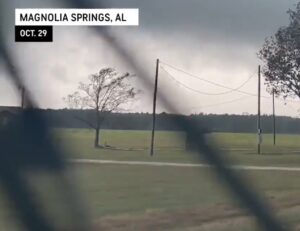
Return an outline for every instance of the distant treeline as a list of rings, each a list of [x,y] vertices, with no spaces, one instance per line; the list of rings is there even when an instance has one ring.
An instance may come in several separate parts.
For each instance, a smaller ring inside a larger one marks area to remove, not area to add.
[[[199,123],[205,130],[212,132],[257,132],[257,119],[256,115],[233,115],[225,114],[221,115],[213,114],[199,114],[195,115],[191,115],[186,117],[195,123]],[[57,110],[41,110],[41,112],[47,119],[51,127],[60,128],[89,128],[89,126],[81,120],[88,120],[92,123],[95,113],[91,110],[69,110],[65,109]],[[150,130],[152,126],[152,115],[148,113],[108,113],[102,127],[103,129],[146,130]],[[300,133],[300,119],[280,116],[281,117],[276,117],[276,129],[278,133]],[[177,118],[182,117],[182,115],[178,115],[163,113],[157,115],[156,129],[161,130],[182,130],[175,122]],[[272,116],[264,115],[261,118],[262,131],[265,133],[271,133],[273,130],[273,123]]]

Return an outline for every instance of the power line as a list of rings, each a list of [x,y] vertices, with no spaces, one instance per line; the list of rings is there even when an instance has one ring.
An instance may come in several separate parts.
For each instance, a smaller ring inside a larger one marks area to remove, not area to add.
[[[164,62],[161,62],[165,65],[170,67],[191,77],[205,82],[209,83],[213,85],[227,89],[231,90],[230,91],[222,93],[209,93],[205,92],[204,94],[211,95],[220,95],[229,93],[235,91],[244,94],[252,96],[257,96],[257,94],[254,94],[249,92],[238,90],[242,87],[254,76],[254,74],[250,76],[250,78],[245,81],[242,85],[236,88],[232,88],[215,82],[202,78],[196,75],[190,73]],[[192,90],[191,87],[186,86],[188,85],[183,84],[177,80],[176,81],[180,83],[191,90]],[[262,96],[260,97],[267,98],[272,98],[269,96]],[[164,71],[166,71],[171,77],[171,75],[165,68]],[[193,89],[193,91],[197,92],[199,90]],[[198,92],[201,94],[201,91]],[[175,79],[173,75],[172,77]]]
[[[182,86],[187,89],[196,93],[203,95],[219,95],[216,93],[212,93],[200,91],[196,89],[190,87],[179,81],[167,71],[162,67],[161,68],[162,70],[166,72],[166,73],[174,82],[180,86]]]
[[[247,80],[242,83],[242,84],[235,88],[233,88],[228,91],[217,93],[209,93],[207,94],[214,95],[219,95],[228,94],[232,92],[237,91],[243,87],[253,78],[256,73],[252,73],[254,74],[250,75],[248,79],[245,79]],[[166,71],[165,68],[164,70]]]
[[[219,103],[207,105],[197,107],[193,107],[190,109],[193,109],[200,108],[200,109],[209,107],[220,106],[236,102],[243,100],[250,97],[251,96],[244,96],[233,100],[221,102]]]
[[[217,94],[211,93],[205,93],[203,94],[212,95],[220,95],[229,93],[234,91],[252,96],[257,96],[257,94],[253,94],[249,92],[238,90],[241,88],[248,82],[250,81],[250,80],[254,75],[254,74],[249,77],[245,82],[238,87],[237,88],[233,88],[217,83],[200,77],[194,74],[188,72],[182,69],[176,67],[163,61],[159,61],[165,65],[170,67],[175,70],[183,73],[193,78],[209,83],[213,85],[227,89],[231,90],[230,91],[222,93],[215,93]],[[285,99],[277,98],[277,100],[284,102],[298,103],[299,102],[291,100]],[[270,96],[261,96],[261,98],[269,99],[273,98]],[[197,91],[195,88],[193,91]],[[199,94],[201,94],[201,91],[199,91]],[[171,75],[169,72],[167,73],[170,75]],[[177,79],[176,81],[180,83]],[[173,76],[172,76],[173,78],[175,77]],[[164,70],[167,72],[165,69]],[[182,85],[184,85],[183,83]]]
[[[255,94],[238,90],[236,90],[232,88],[227,88],[231,90],[229,91],[218,93],[212,93],[200,91],[189,86],[185,84],[180,81],[179,81],[165,69],[166,68],[161,67],[162,70],[166,72],[171,79],[175,81],[178,85],[182,86],[187,89],[196,93],[204,95],[221,95],[230,93],[234,91],[237,91],[241,93],[246,94],[250,96],[258,96]],[[264,97],[267,98],[269,97]]]
[[[250,95],[257,96],[257,95],[247,92],[242,91],[238,90],[245,85],[254,75],[253,73],[241,86],[240,86],[236,88],[232,88],[215,82],[205,79],[191,73],[185,71],[181,69],[162,61],[160,62],[164,64],[165,65],[171,67],[173,69],[183,73],[193,78],[209,83],[216,86],[231,90],[232,91],[238,91],[238,92]]]
[[[182,86],[194,92],[204,95],[221,95],[230,93],[234,91],[251,96],[257,96],[257,94],[255,94],[244,91],[238,90],[242,87],[248,82],[250,81],[250,79],[255,75],[252,75],[242,84],[238,87],[236,88],[231,88],[227,86],[202,78],[196,75],[192,74],[174,66],[162,61],[161,62],[161,63],[187,75],[196,79],[209,83],[213,85],[227,89],[230,91],[218,93],[213,93],[203,92],[196,89],[190,87],[186,85],[179,81],[167,71],[163,68],[161,67],[176,83],[177,81],[177,84]],[[298,103],[298,101],[291,100],[278,98],[276,99],[278,100],[285,103],[289,102],[294,103]],[[269,96],[261,96],[261,98],[266,99],[270,99],[273,97]]]

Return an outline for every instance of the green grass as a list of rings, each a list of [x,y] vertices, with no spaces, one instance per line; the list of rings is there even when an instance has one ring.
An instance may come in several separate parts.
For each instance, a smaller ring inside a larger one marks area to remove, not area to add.
[[[239,206],[239,202],[223,182],[211,169],[195,168],[143,166],[133,166],[106,164],[105,165],[71,164],[71,171],[76,177],[79,190],[89,205],[90,217],[94,223],[106,230],[234,230],[257,230],[253,221],[248,218],[242,224],[239,219],[244,214],[227,219],[226,214]],[[78,158],[124,160],[163,161],[183,163],[199,163],[204,161],[194,153],[187,153],[184,148],[185,137],[183,133],[159,131],[156,135],[156,148],[154,157],[150,157],[148,148],[150,135],[150,131],[113,131],[105,130],[101,132],[101,140],[103,144],[124,149],[133,149],[125,151],[93,148],[93,131],[76,129],[54,130],[56,144],[68,151],[68,158]],[[292,166],[300,167],[300,154],[298,150],[300,135],[278,135],[276,148],[272,144],[272,135],[265,135],[262,147],[263,154],[256,155],[256,135],[252,134],[215,133],[207,136],[208,143],[222,150],[222,155],[231,163],[249,165]],[[295,226],[300,223],[300,209],[296,205],[300,205],[300,172],[260,171],[235,171],[249,184],[251,189],[259,193],[263,201],[276,207],[275,211],[283,219]],[[34,185],[37,185],[37,199],[41,193],[43,201],[54,210],[51,214],[59,220],[66,215],[60,207],[65,200],[52,195],[57,188],[53,186],[53,182],[45,174],[35,174],[34,178],[38,178]],[[0,203],[0,215],[6,215],[3,203]],[[0,220],[0,228],[4,229],[4,224]],[[153,216],[156,220],[151,220]]]
[[[135,214],[146,214],[150,211],[179,211],[189,208],[214,208],[218,211],[218,204],[236,204],[236,198],[229,193],[227,189],[219,179],[214,177],[214,173],[206,169],[185,169],[170,167],[155,167],[100,165],[102,166],[85,166],[79,169],[79,175],[84,184],[83,190],[94,206],[92,206],[95,217],[126,215],[131,217]],[[78,130],[70,130],[56,131],[58,139],[71,150],[71,157],[81,158],[125,160],[160,161],[187,163],[199,163],[204,162],[201,157],[194,153],[185,152],[185,133],[161,131],[156,133],[155,146],[155,156],[149,157],[150,131],[114,131],[104,130],[101,134],[101,140],[103,144],[123,149],[133,149],[128,151],[97,149],[93,148],[93,130]],[[289,166],[300,167],[299,135],[287,135],[283,134],[277,135],[277,143],[274,147],[271,134],[263,134],[262,155],[256,155],[257,141],[256,134],[226,133],[215,133],[207,135],[207,139],[210,144],[222,151],[222,155],[231,164],[278,166]],[[252,189],[256,189],[264,198],[268,198],[272,201],[277,201],[281,198],[295,198],[299,193],[300,173],[288,172],[272,172],[238,171],[250,182]],[[283,217],[293,223],[300,221],[294,215],[287,212]],[[98,184],[92,179],[96,175]]]
[[[189,215],[189,210],[194,210],[199,219],[204,216],[208,216],[209,221],[214,213],[221,213],[221,218],[216,219],[223,219],[222,214],[228,211],[222,207],[231,207],[235,208],[240,206],[236,197],[232,194],[225,184],[215,175],[213,171],[208,169],[168,167],[138,166],[114,165],[95,165],[75,164],[73,168],[74,173],[77,177],[77,182],[79,186],[81,194],[85,200],[89,204],[90,218],[95,223],[102,222],[109,219],[110,223],[117,226],[120,221],[137,223],[154,213],[157,218],[149,227],[155,226],[155,230],[172,230],[176,228],[179,230],[184,230],[192,226],[198,226],[202,223],[196,220],[191,223],[185,223],[184,217]],[[289,207],[300,203],[298,196],[300,192],[300,172],[275,172],[237,171],[237,173],[245,178],[252,189],[259,193],[264,202],[268,204],[278,204],[284,208],[284,202],[290,202]],[[294,225],[300,223],[300,209],[293,211],[288,211],[279,217],[284,218]],[[170,223],[165,224],[164,218],[163,214],[174,214],[178,216],[182,216],[183,223],[171,218]],[[42,184],[47,195],[46,198],[52,208],[55,203],[49,194],[49,190],[50,186],[46,187]],[[139,228],[133,229],[127,227],[125,230],[144,230]],[[253,224],[250,222],[252,229],[248,227],[249,230],[253,230]],[[60,211],[55,217],[61,215]],[[242,226],[246,228],[247,224]],[[145,230],[154,230],[149,228]],[[116,230],[113,228],[107,230]],[[60,205],[60,201],[56,202]]]
[[[82,191],[84,191],[86,196],[92,203],[97,205],[94,211],[97,216],[116,214],[125,212],[138,213],[159,209],[175,209],[187,207],[210,206],[220,203],[232,203],[233,199],[226,185],[216,177],[212,170],[191,168],[183,169],[174,167],[130,166],[103,165],[99,166],[95,165],[84,165],[79,168],[77,173],[80,177]],[[253,189],[259,190],[261,194],[267,197],[280,197],[286,194],[296,194],[300,193],[300,173],[272,172],[243,172],[239,171],[238,174],[244,175]]]
[[[107,159],[120,160],[160,161],[175,162],[203,162],[201,156],[185,152],[185,133],[177,132],[157,131],[155,138],[155,156],[149,157],[150,131],[119,131],[103,130],[101,133],[101,143],[118,148],[125,150],[94,149],[93,144],[94,134],[92,130],[82,129],[67,129],[61,130],[59,129],[54,131],[56,135],[56,143],[61,145],[69,150],[70,156],[77,158]],[[232,163],[248,165],[290,166],[300,166],[300,135],[277,135],[277,143],[275,147],[273,144],[272,134],[263,134],[263,142],[261,148],[262,152],[261,156],[257,154],[257,139],[256,134],[238,133],[213,133],[206,136],[207,140],[214,147],[222,151],[222,155]]]

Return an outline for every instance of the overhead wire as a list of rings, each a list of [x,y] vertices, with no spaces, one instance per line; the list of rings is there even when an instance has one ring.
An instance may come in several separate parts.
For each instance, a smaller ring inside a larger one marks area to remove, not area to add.
[[[202,80],[200,81],[206,82],[213,85],[224,88],[229,90],[228,92],[214,93],[203,92],[196,89],[190,87],[183,83],[179,81],[164,68],[161,65],[161,69],[162,69],[174,80],[180,85],[192,91],[197,92],[200,94],[207,95],[221,95],[230,93],[235,91],[236,92],[244,94],[251,96],[259,96],[256,94],[240,90],[243,86],[244,86],[253,78],[254,74],[252,75],[244,82],[239,86],[235,88],[232,88],[216,82],[212,81],[206,79],[186,71],[175,66],[160,60],[160,63],[169,67],[175,70],[183,73],[195,79]],[[284,102],[298,103],[298,101],[283,99],[277,97],[277,100]],[[269,99],[273,98],[270,96],[266,96],[262,95],[261,98]]]
[[[170,79],[172,79],[177,85],[182,87],[188,90],[201,95],[214,96],[229,94],[233,92],[236,92],[241,93],[247,95],[247,96],[242,97],[231,100],[218,103],[195,107],[190,108],[190,110],[197,109],[197,108],[201,109],[206,108],[218,106],[225,105],[241,101],[251,96],[259,97],[257,96],[259,95],[248,92],[239,90],[244,86],[252,79],[255,74],[256,73],[254,73],[247,78],[244,82],[237,87],[235,88],[231,88],[226,86],[200,77],[185,71],[166,63],[162,61],[160,62],[176,70],[184,73],[192,77],[203,81],[211,84],[217,86],[224,88],[229,89],[229,91],[215,93],[209,92],[200,91],[200,90],[193,88],[175,78],[171,73],[164,68],[164,65],[160,65],[160,69],[164,71]],[[294,103],[298,103],[295,101],[284,99],[282,99],[277,97],[277,100],[283,102],[287,105],[288,102]],[[271,96],[261,96],[262,99],[268,99],[268,100],[272,98]]]
[[[251,96],[244,96],[239,98],[238,98],[228,101],[226,101],[218,103],[206,105],[201,106],[197,107],[196,105],[196,107],[192,107],[191,109],[204,108],[212,107],[216,106],[220,106],[233,103],[236,102],[241,101],[250,97]]]
[[[197,89],[191,87],[185,84],[177,79],[168,71],[163,67],[160,68],[174,81],[179,85],[180,85],[189,90],[199,94],[206,95],[222,95],[231,93],[235,91],[237,91],[244,94],[251,96],[257,96],[257,95],[252,93],[241,91],[238,88],[237,90],[233,88],[228,88],[231,90],[224,92],[214,93],[201,91]],[[249,77],[243,84],[239,86],[239,88],[243,87],[252,77],[252,75],[250,79]]]
[[[236,88],[233,88],[223,85],[222,84],[211,81],[204,78],[202,78],[194,74],[188,72],[182,69],[178,68],[163,61],[159,61],[163,64],[170,67],[171,68],[175,70],[183,73],[195,79],[197,79],[208,83],[216,86],[230,90],[230,92],[236,91],[240,93],[246,94],[248,95],[257,96],[257,94],[249,93],[250,92],[241,91],[240,88],[241,88],[253,77],[252,75],[250,76],[251,78],[249,78],[240,86]],[[266,96],[261,96],[264,97],[269,98]],[[166,71],[165,68],[164,70]]]

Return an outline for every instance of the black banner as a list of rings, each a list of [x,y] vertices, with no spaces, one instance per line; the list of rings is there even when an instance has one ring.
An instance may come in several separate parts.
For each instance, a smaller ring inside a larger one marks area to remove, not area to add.
[[[15,42],[52,42],[53,40],[53,26],[15,26]]]

